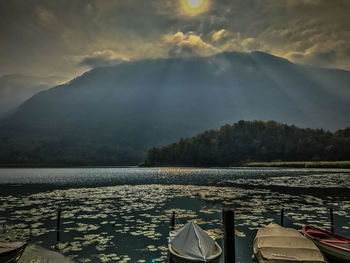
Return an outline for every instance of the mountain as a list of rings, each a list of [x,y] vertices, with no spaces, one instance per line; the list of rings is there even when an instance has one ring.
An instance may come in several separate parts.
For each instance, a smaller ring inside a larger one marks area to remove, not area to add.
[[[0,76],[0,119],[10,114],[14,109],[36,93],[36,92],[48,89],[58,84],[63,83],[65,79],[61,77],[51,76],[53,77],[43,77],[29,76],[18,74],[14,74],[10,75],[6,75]]]
[[[302,127],[323,128],[333,130],[343,128],[349,125],[350,105],[350,72],[339,70],[318,68],[294,64],[284,59],[260,52],[247,53],[227,52],[208,57],[175,58],[169,59],[150,59],[123,63],[118,65],[94,69],[67,83],[36,94],[25,102],[11,115],[0,123],[0,163],[33,163],[114,164],[135,164],[144,157],[147,149],[164,145],[177,140],[182,137],[192,136],[202,131],[240,120],[274,120],[285,123],[295,124]],[[13,144],[23,146],[14,148]]]

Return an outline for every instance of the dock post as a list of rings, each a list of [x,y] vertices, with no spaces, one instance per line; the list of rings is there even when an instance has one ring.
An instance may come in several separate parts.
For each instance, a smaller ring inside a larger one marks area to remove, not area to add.
[[[223,209],[222,213],[223,217],[224,233],[224,252],[225,263],[235,263],[235,230],[234,215],[234,211],[230,210],[227,210]]]
[[[31,224],[29,224],[29,242],[31,240],[32,232]]]
[[[284,225],[284,208],[282,208],[281,211],[280,225],[283,227]]]
[[[6,227],[4,223],[3,225],[3,232],[5,235],[6,231]]]
[[[175,211],[172,211],[172,216],[170,224],[172,232],[175,228]]]
[[[334,219],[333,212],[333,208],[330,208],[330,213],[331,227],[331,232],[334,233]]]
[[[57,214],[57,226],[56,230],[57,236],[57,245],[59,244],[60,240],[60,229],[61,213],[61,209],[59,206]]]

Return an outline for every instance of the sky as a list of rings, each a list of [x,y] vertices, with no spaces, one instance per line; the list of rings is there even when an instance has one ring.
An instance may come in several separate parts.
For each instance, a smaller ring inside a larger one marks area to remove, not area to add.
[[[206,56],[225,51],[251,52],[257,50],[286,58],[293,62],[331,68],[350,70],[350,0],[61,0],[57,1],[45,0],[0,0],[0,75],[11,74],[20,74],[45,77],[50,76],[63,76],[72,78],[94,67],[116,64],[122,62],[150,58],[158,58],[192,56]]]

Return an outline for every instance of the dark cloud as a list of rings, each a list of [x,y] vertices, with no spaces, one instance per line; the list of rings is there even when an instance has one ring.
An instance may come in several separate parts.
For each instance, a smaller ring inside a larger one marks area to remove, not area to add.
[[[193,47],[187,46],[171,46],[168,52],[169,57],[188,57],[195,56],[199,55]]]
[[[325,66],[334,64],[336,62],[337,56],[336,51],[332,50],[331,51],[323,52],[318,52],[311,54],[310,62],[311,62],[310,64]]]
[[[194,16],[187,15],[181,7],[182,0],[98,0],[62,0],[58,1],[36,0],[0,0],[0,74],[20,73],[32,75],[62,75],[66,76],[78,74],[90,67],[106,65],[117,63],[124,58],[135,59],[170,56],[205,55],[226,50],[248,51],[257,50],[267,51],[300,63],[313,63],[318,66],[320,62],[325,66],[350,69],[350,31],[347,27],[350,23],[350,0],[238,0],[203,0],[208,3],[206,11]],[[186,37],[191,35],[200,37],[201,45],[193,45],[184,39],[181,43],[172,43],[164,44],[164,36],[174,35],[179,32]],[[118,55],[109,56],[97,54],[106,50]]]

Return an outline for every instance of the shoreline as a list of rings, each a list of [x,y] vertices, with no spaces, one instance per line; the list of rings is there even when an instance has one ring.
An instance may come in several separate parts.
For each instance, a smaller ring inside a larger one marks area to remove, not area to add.
[[[274,167],[279,168],[277,167],[286,168],[336,168],[345,169],[350,168],[350,161],[304,161],[300,162],[253,162],[245,163],[244,166],[247,167],[257,167],[255,168],[264,167]]]
[[[165,167],[172,168],[223,168],[221,169],[230,168],[267,168],[271,167],[276,168],[326,168],[350,169],[350,161],[298,161],[296,162],[250,162],[244,163],[240,165],[228,166],[205,166],[183,165],[144,165],[80,165],[76,165],[54,164],[0,164],[0,168],[161,168]]]
[[[70,168],[68,169],[81,168],[140,168],[136,165],[132,166],[133,165],[126,166],[128,165],[121,166],[113,165],[109,166],[105,165],[98,166],[100,165],[85,165],[87,166],[81,165],[36,165],[26,165],[18,164],[4,165],[0,164],[0,169],[3,168],[14,168],[19,169],[23,168],[24,169],[33,168],[37,169],[41,168],[46,169],[50,168],[57,169],[61,169],[59,168],[65,169]]]

